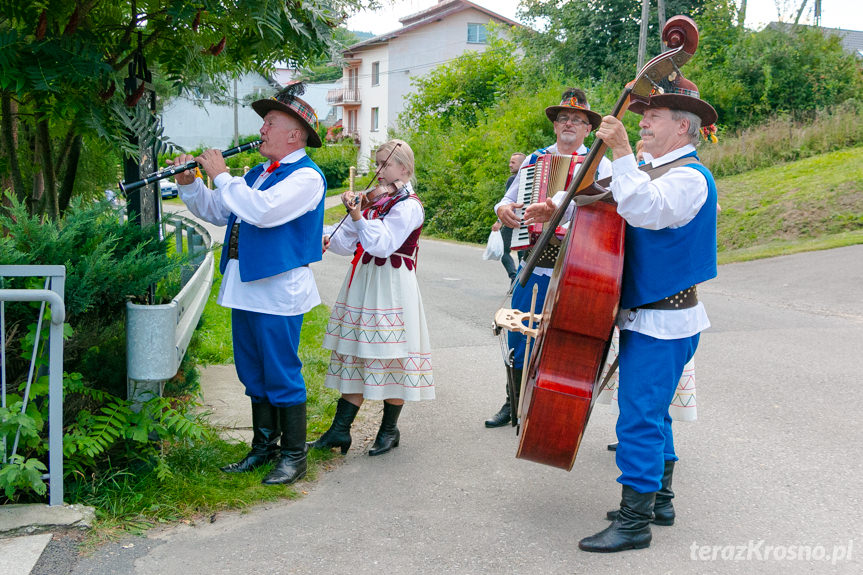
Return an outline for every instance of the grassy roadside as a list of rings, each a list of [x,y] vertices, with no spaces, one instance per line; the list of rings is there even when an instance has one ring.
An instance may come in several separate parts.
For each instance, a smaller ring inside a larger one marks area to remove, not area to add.
[[[723,264],[839,247],[863,243],[863,147],[849,148],[732,176],[717,179],[721,209],[717,226],[719,263]],[[331,223],[340,219],[344,212],[339,205],[325,212]],[[439,240],[460,243],[450,238],[438,237]]]
[[[225,474],[218,467],[244,457],[249,446],[221,440],[217,430],[211,428],[211,432],[202,442],[163,445],[174,474],[166,480],[160,480],[152,470],[121,470],[105,474],[105,479],[89,487],[88,504],[96,508],[97,520],[85,544],[89,547],[125,534],[141,532],[157,524],[181,522],[189,524],[202,520],[214,521],[218,512],[244,509],[256,504],[279,499],[293,499],[302,495],[303,482],[296,486],[264,486],[261,481],[271,467],[267,466],[249,473]],[[311,437],[325,430],[334,415],[337,394],[324,388],[323,383],[329,359],[329,352],[320,346],[330,310],[321,304],[305,316],[299,354],[304,364],[303,374],[307,384],[309,433]],[[199,366],[232,363],[230,311],[215,304],[221,282],[221,274],[216,270],[214,284],[200,322],[190,345],[188,359]],[[309,470],[305,481],[314,481],[319,471],[337,455],[314,451],[309,454]],[[221,253],[218,249],[214,255],[217,261]]]
[[[718,239],[720,264],[863,243],[863,146],[833,152],[717,180],[721,210],[718,220]]]

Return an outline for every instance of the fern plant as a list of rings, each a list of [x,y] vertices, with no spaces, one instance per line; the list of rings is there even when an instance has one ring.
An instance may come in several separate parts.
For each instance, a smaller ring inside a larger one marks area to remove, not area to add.
[[[150,285],[172,283],[189,259],[169,252],[170,240],[160,241],[152,231],[122,223],[106,202],[97,203],[74,201],[69,211],[60,220],[44,222],[29,213],[14,197],[8,197],[8,211],[0,213],[0,227],[6,232],[0,243],[0,261],[36,265],[64,264],[67,270],[65,296],[67,322],[64,326],[64,452],[66,477],[92,477],[117,466],[152,466],[159,477],[169,477],[171,470],[161,452],[165,442],[194,441],[202,437],[205,429],[191,413],[191,404],[158,397],[139,407],[126,400],[124,311],[127,300],[143,300]],[[40,303],[6,306],[7,380],[12,383],[5,408],[0,411],[0,451],[5,447],[6,461],[0,469],[0,486],[7,500],[29,500],[45,494],[41,477],[47,451],[48,377],[36,377],[28,390],[26,409],[22,410],[33,345],[39,340],[34,366],[35,374],[43,373],[47,363],[47,331],[44,326],[51,316],[48,309],[41,334],[37,334],[35,319]],[[41,278],[5,278],[3,287],[43,288]],[[170,300],[177,291],[158,289]],[[18,437],[15,457],[10,455]]]

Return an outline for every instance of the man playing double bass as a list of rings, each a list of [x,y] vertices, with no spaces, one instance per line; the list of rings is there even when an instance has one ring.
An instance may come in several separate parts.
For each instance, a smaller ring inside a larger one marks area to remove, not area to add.
[[[713,107],[699,98],[697,86],[679,75],[670,91],[651,97],[649,104],[634,103],[628,108],[643,117],[640,123],[645,152],[652,156],[653,177],[638,168],[623,124],[613,116],[604,117],[597,134],[613,151],[611,191],[626,225],[625,255],[618,326],[620,330],[619,365],[620,412],[616,428],[619,445],[615,454],[622,486],[620,509],[607,515],[614,522],[603,531],[579,541],[580,549],[593,552],[610,552],[647,547],[651,541],[650,521],[655,517],[674,522],[671,483],[676,457],[668,408],[685,364],[694,356],[700,333],[710,325],[703,305],[698,301],[695,286],[717,275],[716,250],[717,189],[711,173],[698,162],[695,147],[701,127],[713,124],[718,117]]]
[[[562,93],[560,105],[545,108],[546,117],[552,122],[556,138],[555,144],[535,152],[523,162],[521,168],[532,165],[541,154],[586,155],[589,151],[583,142],[588,134],[600,125],[601,115],[591,111],[584,92],[579,89],[571,88]],[[533,286],[538,285],[536,312],[541,313],[557,254],[557,247],[549,246],[544,251],[525,286],[516,283],[511,300],[511,308],[526,312],[530,311]],[[518,195],[521,173],[521,169],[508,188],[506,194],[494,209],[501,223],[510,228],[518,228],[521,223],[514,210],[523,206],[519,201]],[[521,382],[525,351],[525,335],[511,331],[508,336],[508,348],[514,351],[512,365],[506,367],[517,391]],[[507,386],[507,400],[498,412],[485,422],[486,427],[493,428],[508,424],[516,416],[514,407],[519,399],[511,397]],[[597,168],[597,177],[603,178],[611,175],[611,163],[604,157]],[[539,207],[544,204],[532,204]]]

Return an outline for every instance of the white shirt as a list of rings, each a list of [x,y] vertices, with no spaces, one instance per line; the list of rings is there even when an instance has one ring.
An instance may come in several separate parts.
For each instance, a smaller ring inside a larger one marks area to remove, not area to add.
[[[494,206],[494,210],[496,214],[498,210],[501,206],[519,202],[518,194],[521,171],[521,169],[528,165],[531,158],[529,155],[523,162],[520,168],[501,201]],[[596,179],[602,179],[612,175],[612,163],[604,156],[600,161],[596,174]],[[576,208],[574,202],[571,203],[564,215],[562,222],[568,222],[572,220]],[[532,274],[543,276],[551,276],[553,272],[553,268],[535,267]],[[565,193],[558,192],[551,198],[557,207],[562,203]],[[545,153],[552,154],[558,153],[557,142],[551,146],[547,148]],[[587,147],[583,145],[577,149],[577,155],[586,155],[588,151]]]
[[[311,168],[300,168],[286,178],[265,190],[258,189],[269,175],[265,169],[251,187],[240,176],[232,177],[227,173],[219,174],[214,180],[215,190],[209,190],[199,177],[191,184],[178,186],[180,197],[193,214],[215,225],[225,226],[231,213],[236,214],[238,219],[261,228],[275,227],[296,219],[317,207],[325,192],[325,183],[318,172]],[[307,266],[301,266],[267,278],[246,282],[241,281],[238,259],[228,259],[217,303],[225,307],[275,315],[290,316],[304,314],[321,302],[311,269]],[[279,164],[289,164],[299,161],[307,154],[301,148],[282,159]]]
[[[348,215],[334,236],[332,233],[336,226],[325,226],[323,233],[331,236],[329,249],[327,250],[339,255],[353,255],[358,241],[362,244],[364,251],[376,257],[388,257],[401,247],[412,232],[421,226],[424,220],[424,209],[418,201],[407,199],[394,205],[384,218],[367,220],[363,218],[355,222]],[[413,193],[411,183],[406,183],[408,190]]]
[[[708,190],[707,181],[702,173],[692,168],[682,166],[670,169],[666,174],[654,180],[650,180],[650,176],[638,169],[634,155],[628,155],[612,162],[613,176],[610,186],[614,199],[618,202],[617,212],[632,226],[655,230],[667,228],[678,228],[690,222],[697,214],[707,199]],[[640,309],[636,311],[622,310],[618,317],[618,325],[621,330],[626,329],[661,339],[677,339],[692,336],[708,328],[710,323],[703,305],[700,301],[695,307],[681,310],[666,310]],[[650,159],[649,162],[654,168],[669,163],[695,151],[694,145],[687,145],[658,158]]]

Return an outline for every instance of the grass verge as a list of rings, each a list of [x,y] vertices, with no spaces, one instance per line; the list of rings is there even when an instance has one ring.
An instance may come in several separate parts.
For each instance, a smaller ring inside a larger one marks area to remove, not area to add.
[[[721,210],[718,220],[718,245],[720,261],[725,263],[849,245],[863,242],[863,147],[846,149],[717,180]]]
[[[215,520],[217,512],[243,509],[259,503],[281,499],[293,499],[302,495],[305,482],[315,480],[320,469],[337,456],[333,453],[309,452],[307,478],[297,486],[265,486],[260,482],[272,467],[268,465],[249,473],[227,474],[220,471],[220,467],[244,457],[249,445],[228,442],[219,437],[218,430],[212,428],[202,441],[179,444],[162,444],[173,475],[161,480],[151,467],[107,469],[97,478],[77,478],[68,482],[66,500],[92,506],[96,509],[97,521],[84,544],[90,547],[128,533],[138,533],[158,524]],[[325,430],[334,415],[338,394],[323,386],[330,353],[321,346],[329,311],[326,306],[320,305],[305,315],[299,353],[304,365],[303,372],[307,388],[307,405],[310,439]],[[190,345],[188,358],[199,365],[232,363],[230,310],[215,304],[222,278],[217,268],[212,289],[198,328]],[[214,255],[217,262],[221,252],[218,248]]]

